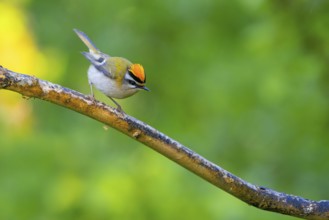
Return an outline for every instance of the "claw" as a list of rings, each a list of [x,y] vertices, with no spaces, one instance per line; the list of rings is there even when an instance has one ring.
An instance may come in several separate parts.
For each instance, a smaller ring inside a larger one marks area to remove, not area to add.
[[[94,96],[92,95],[88,95],[88,97],[94,104],[96,101],[96,100]]]

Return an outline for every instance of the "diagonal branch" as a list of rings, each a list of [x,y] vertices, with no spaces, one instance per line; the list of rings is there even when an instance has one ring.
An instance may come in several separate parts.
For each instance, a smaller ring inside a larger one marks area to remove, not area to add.
[[[0,66],[0,89],[5,89],[17,92],[24,96],[33,97],[48,101],[75,111],[85,115],[110,126],[151,148],[216,186],[250,205],[254,206],[261,209],[307,219],[329,219],[329,200],[314,201],[291,195],[275,191],[271,189],[254,185],[249,183],[225,170],[211,162],[174,140],[150,126],[124,113],[122,113],[98,101],[94,102],[89,99],[89,97],[78,92],[37,78],[32,76],[21,74],[8,70]]]

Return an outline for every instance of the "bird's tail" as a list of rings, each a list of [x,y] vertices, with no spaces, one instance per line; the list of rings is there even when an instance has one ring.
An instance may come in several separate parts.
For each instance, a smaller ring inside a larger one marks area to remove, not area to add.
[[[89,49],[90,53],[95,54],[99,54],[100,51],[98,49],[95,45],[89,38],[85,33],[77,29],[73,29],[74,31],[78,36],[84,43]]]

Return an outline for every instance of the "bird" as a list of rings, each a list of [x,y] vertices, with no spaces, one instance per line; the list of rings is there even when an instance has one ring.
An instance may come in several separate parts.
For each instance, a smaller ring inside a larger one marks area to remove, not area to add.
[[[142,65],[133,63],[126,58],[120,57],[111,56],[100,51],[85,33],[77,29],[73,29],[74,31],[82,41],[88,48],[90,52],[82,52],[86,59],[90,61],[91,64],[88,70],[88,80],[90,87],[91,94],[90,96],[95,102],[95,97],[93,91],[93,86],[104,94],[111,99],[116,106],[118,111],[123,112],[122,108],[117,101],[113,99],[123,99],[132,96],[140,90],[150,91],[145,85],[146,83],[146,76],[144,69]]]

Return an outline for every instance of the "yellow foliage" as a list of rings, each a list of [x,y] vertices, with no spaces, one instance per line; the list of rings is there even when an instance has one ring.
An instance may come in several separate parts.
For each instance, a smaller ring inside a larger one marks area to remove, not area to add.
[[[60,76],[60,74],[64,72],[64,59],[56,49],[48,48],[42,52],[38,49],[27,20],[25,16],[25,12],[22,7],[18,7],[18,5],[7,2],[0,2],[0,65],[8,69],[21,73],[32,74],[38,77],[48,80],[54,80]],[[23,133],[25,133],[31,125],[32,120],[31,107],[29,103],[22,99],[19,95],[1,89],[0,94],[0,125],[5,127],[12,132],[14,128]]]

